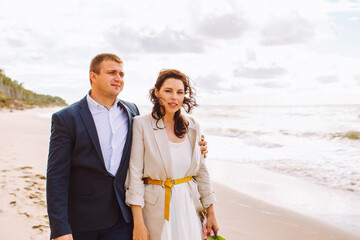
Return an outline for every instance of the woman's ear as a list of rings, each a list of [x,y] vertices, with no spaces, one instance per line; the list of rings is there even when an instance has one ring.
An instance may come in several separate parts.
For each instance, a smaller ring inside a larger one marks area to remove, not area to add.
[[[155,86],[154,91],[154,93],[157,98],[158,98],[158,90]]]

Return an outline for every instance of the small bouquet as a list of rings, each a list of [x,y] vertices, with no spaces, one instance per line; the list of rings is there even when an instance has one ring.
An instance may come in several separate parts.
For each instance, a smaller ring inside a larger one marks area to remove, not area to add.
[[[207,238],[205,239],[208,240],[226,240],[226,239],[218,235],[216,236],[210,236]]]
[[[200,211],[200,217],[202,224],[203,229],[203,233],[207,232],[206,231],[206,214],[203,210],[201,213]],[[218,233],[214,232],[214,236],[210,236],[205,239],[208,240],[226,240],[226,239],[216,234]]]

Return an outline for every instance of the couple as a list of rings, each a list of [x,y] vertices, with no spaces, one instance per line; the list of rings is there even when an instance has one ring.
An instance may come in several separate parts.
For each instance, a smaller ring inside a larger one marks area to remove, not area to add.
[[[116,240],[147,239],[157,240],[174,239],[202,239],[202,227],[197,213],[205,208],[208,212],[204,232],[208,236],[212,230],[218,231],[213,205],[215,201],[203,156],[197,143],[204,146],[200,148],[206,154],[206,143],[201,138],[198,124],[190,117],[179,113],[182,106],[188,111],[196,104],[188,78],[182,73],[176,70],[165,70],[160,72],[154,88],[150,90],[150,98],[154,105],[151,114],[135,117],[140,114],[135,104],[118,99],[118,95],[123,89],[124,80],[123,61],[114,54],[99,54],[91,61],[90,72],[91,91],[85,98],[58,112],[53,114],[50,141],[47,174],[47,201],[51,232],[51,239],[100,240]]]

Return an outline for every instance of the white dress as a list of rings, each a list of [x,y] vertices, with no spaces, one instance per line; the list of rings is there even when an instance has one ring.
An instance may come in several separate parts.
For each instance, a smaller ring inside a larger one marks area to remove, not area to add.
[[[189,187],[187,183],[182,183],[173,186],[171,189],[170,208],[169,221],[165,220],[161,236],[161,240],[185,240],[183,239],[200,240],[202,239],[202,231],[201,222],[196,210],[192,199],[190,195]],[[190,143],[186,135],[186,139],[180,143],[169,142],[172,159],[173,177],[174,179],[183,178],[190,167],[192,152]]]

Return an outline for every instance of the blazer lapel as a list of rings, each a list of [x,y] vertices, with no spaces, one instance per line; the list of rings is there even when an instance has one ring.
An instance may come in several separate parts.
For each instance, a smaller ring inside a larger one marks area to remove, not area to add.
[[[88,106],[87,102],[86,97],[81,100],[80,109],[80,115],[87,129],[91,139],[94,145],[98,155],[102,161],[101,161],[105,169],[106,169],[102,153],[96,128],[93,118]]]
[[[164,165],[167,178],[173,178],[172,166],[172,162],[169,144],[167,135],[163,121],[161,119],[156,123],[157,119],[156,121],[150,114],[149,116],[151,119],[154,134],[159,151],[161,155],[162,159]]]

